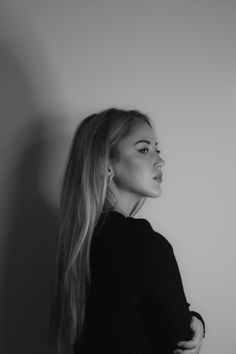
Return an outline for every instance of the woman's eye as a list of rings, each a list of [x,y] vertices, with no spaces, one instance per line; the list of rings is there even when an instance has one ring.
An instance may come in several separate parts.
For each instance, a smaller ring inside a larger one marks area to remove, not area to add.
[[[141,152],[145,150],[149,151],[148,150],[147,148],[143,148],[143,149],[138,150]]]
[[[145,150],[149,151],[148,148],[143,148],[139,150],[139,151],[143,153],[142,151],[146,151]],[[161,151],[159,150],[155,150],[159,155]]]

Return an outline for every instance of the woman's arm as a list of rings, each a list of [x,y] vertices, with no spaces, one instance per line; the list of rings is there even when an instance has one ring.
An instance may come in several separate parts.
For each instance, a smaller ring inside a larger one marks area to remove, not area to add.
[[[139,258],[142,289],[153,304],[153,311],[158,314],[158,320],[164,330],[169,341],[173,349],[177,347],[177,343],[181,341],[188,341],[192,339],[193,335],[191,324],[192,315],[189,309],[189,304],[187,303],[179,270],[172,246],[163,236],[153,230],[151,226],[147,220],[142,219],[142,225],[140,221],[139,235],[140,233]]]
[[[189,341],[182,341],[176,344],[180,348],[177,348],[174,352],[174,354],[197,354],[200,352],[202,345],[203,339],[205,335],[205,325],[203,320],[199,314],[194,312],[193,313],[197,314],[197,317],[193,315],[190,326],[193,332],[193,338]],[[201,319],[198,318],[200,317]]]

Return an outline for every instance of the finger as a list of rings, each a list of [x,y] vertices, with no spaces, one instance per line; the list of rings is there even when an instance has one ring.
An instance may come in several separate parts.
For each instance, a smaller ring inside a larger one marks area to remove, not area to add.
[[[187,354],[195,354],[200,352],[202,346],[202,342],[201,344],[193,348],[185,349],[178,348],[173,352],[178,354],[180,353]]]
[[[180,347],[176,349],[182,349],[180,350],[184,349],[185,350],[189,349],[196,350],[200,345],[201,347],[202,341],[199,341],[196,345],[196,343],[192,341],[188,341],[184,342],[185,341],[177,343],[177,347]]]
[[[181,341],[177,343],[177,346],[185,349],[193,349],[197,347],[197,345],[195,341],[193,340],[189,340],[191,341]]]
[[[175,354],[198,354],[200,350],[198,347],[198,349],[196,348],[194,349],[186,350],[178,349],[173,352]]]
[[[185,349],[181,350],[183,349],[178,349],[174,351],[174,354],[195,354],[197,353],[197,349],[195,348],[196,349],[183,350]]]

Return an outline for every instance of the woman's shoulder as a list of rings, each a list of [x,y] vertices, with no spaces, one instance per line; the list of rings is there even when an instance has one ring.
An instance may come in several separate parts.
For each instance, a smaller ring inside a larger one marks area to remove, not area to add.
[[[117,234],[125,237],[129,236],[135,243],[141,247],[151,247],[160,249],[164,247],[173,249],[171,245],[167,238],[157,231],[154,230],[151,224],[147,219],[143,218],[126,217],[126,216],[114,210],[108,212],[103,214],[99,224],[99,228],[103,234]]]
[[[142,246],[152,247],[157,248],[155,247],[162,248],[167,248],[172,249],[172,246],[166,237],[159,232],[153,229],[152,225],[151,224],[148,219],[142,218],[133,218],[133,222],[135,226],[136,230],[136,234]]]

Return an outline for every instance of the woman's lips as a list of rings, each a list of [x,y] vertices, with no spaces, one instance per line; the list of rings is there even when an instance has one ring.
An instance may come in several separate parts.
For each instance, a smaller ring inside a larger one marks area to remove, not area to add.
[[[159,175],[153,178],[153,179],[157,180],[156,181],[160,183],[161,181],[162,183],[162,175]]]

